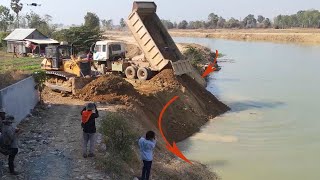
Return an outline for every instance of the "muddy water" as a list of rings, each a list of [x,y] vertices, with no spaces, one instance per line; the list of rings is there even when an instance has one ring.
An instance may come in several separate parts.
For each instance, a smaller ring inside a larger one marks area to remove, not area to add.
[[[218,50],[234,60],[228,60],[220,63],[222,70],[212,75],[209,82],[208,89],[220,99],[231,107],[232,111],[210,122],[196,135],[179,144],[188,158],[199,161],[206,164],[220,175],[223,180],[299,180],[303,179],[314,180],[320,180],[320,121],[319,117],[320,107],[320,70],[320,46],[309,46],[301,45],[235,41],[198,38],[175,38],[175,42],[189,42],[202,44]]]

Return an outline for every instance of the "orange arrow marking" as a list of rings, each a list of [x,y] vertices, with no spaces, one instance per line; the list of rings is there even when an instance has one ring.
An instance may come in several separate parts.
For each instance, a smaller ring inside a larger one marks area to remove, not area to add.
[[[214,62],[209,64],[202,76],[203,78],[207,76],[211,73],[215,71],[216,70],[215,66],[217,62],[217,58],[219,54],[218,55],[218,50],[216,50],[216,55],[214,59]]]
[[[193,163],[187,159],[179,149],[174,141],[172,146],[166,138],[163,132],[161,124],[163,115],[166,110],[169,106],[171,104],[177,99],[180,97],[176,96],[175,96],[166,104],[160,113],[159,117],[158,122],[159,129],[162,136],[166,143],[166,148],[174,154],[185,161],[191,164]]]

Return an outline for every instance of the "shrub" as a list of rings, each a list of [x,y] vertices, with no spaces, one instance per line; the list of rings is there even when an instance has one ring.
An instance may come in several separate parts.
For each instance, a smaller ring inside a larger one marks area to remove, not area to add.
[[[118,114],[114,113],[109,113],[104,120],[101,125],[101,133],[103,134],[105,143],[106,143],[107,149],[110,149],[110,153],[112,154],[116,154],[122,159],[127,162],[131,160],[133,156],[133,144],[135,141],[137,136],[133,133],[126,119],[122,116]]]
[[[190,62],[194,65],[196,65],[205,59],[205,58],[202,52],[198,49],[194,47],[190,46],[189,45],[184,53],[184,56],[188,59],[192,61]]]
[[[6,47],[6,42],[3,40],[10,34],[7,32],[0,32],[0,48],[2,48]]]

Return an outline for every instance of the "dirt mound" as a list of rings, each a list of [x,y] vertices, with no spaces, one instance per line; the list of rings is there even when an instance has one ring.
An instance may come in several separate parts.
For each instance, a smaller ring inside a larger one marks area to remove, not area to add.
[[[131,98],[129,97],[134,97],[139,95],[131,84],[126,81],[122,78],[118,76],[112,75],[107,75],[105,76],[99,77],[99,78],[93,81],[88,84],[77,93],[78,97],[83,100],[88,101],[101,102],[105,102],[114,103],[119,101],[126,102]]]
[[[203,126],[209,119],[219,115],[229,110],[227,106],[221,102],[213,95],[186,74],[180,77],[168,78],[178,85],[165,88],[160,91],[156,91],[151,94],[149,94],[139,97],[142,104],[136,111],[142,119],[146,116],[145,122],[151,120],[155,128],[157,128],[157,122],[159,114],[166,103],[175,96],[179,97],[167,110],[163,118],[163,123],[164,131],[170,142],[174,141],[178,142],[190,136],[194,133],[199,131],[201,126]],[[167,71],[167,73],[161,74],[159,76],[169,75],[171,71]],[[144,111],[144,115],[140,114]],[[155,81],[157,81],[156,77]]]
[[[28,77],[28,75],[23,73],[19,71],[13,71],[11,72],[7,72],[0,74],[0,89],[2,89],[19,81],[27,77]]]
[[[120,102],[131,106],[127,109],[134,117],[141,126],[150,129],[158,129],[158,116],[166,103],[175,96],[179,96],[179,99],[172,104],[167,110],[163,118],[163,128],[165,133],[169,140],[178,142],[190,136],[194,133],[199,131],[200,127],[206,123],[211,118],[226,112],[229,108],[217,99],[202,86],[198,84],[195,80],[186,75],[180,76],[175,76],[172,69],[165,69],[156,75],[149,81],[130,80],[129,82],[122,78],[114,75],[107,75],[99,78],[86,85],[78,94],[81,99],[89,101],[115,103]]]
[[[126,57],[128,58],[132,58],[134,57],[142,54],[142,52],[138,46],[136,45],[127,43],[126,46],[126,52],[127,50]]]

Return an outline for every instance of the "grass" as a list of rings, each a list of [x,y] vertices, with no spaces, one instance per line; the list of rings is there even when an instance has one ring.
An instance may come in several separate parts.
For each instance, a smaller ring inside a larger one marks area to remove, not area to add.
[[[29,74],[35,71],[40,70],[40,64],[42,60],[42,58],[23,57],[15,58],[12,57],[12,54],[7,53],[2,51],[0,51],[0,73],[4,73],[10,71],[22,71]]]

